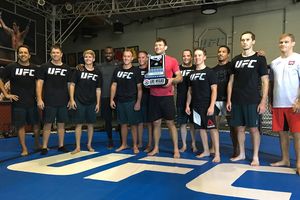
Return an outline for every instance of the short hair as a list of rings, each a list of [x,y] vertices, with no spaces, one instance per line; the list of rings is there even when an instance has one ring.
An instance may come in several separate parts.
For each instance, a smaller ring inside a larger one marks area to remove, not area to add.
[[[132,55],[133,57],[134,53],[133,50],[129,48],[125,48],[125,50],[123,52],[124,55],[124,52],[130,52]]]
[[[138,54],[142,53],[146,55],[148,55],[148,52],[144,50],[142,50],[138,52]]]
[[[114,48],[110,46],[106,46],[105,49],[112,49],[113,51]]]
[[[294,41],[295,43],[295,36],[293,34],[289,33],[285,33],[279,36],[281,37],[278,39],[281,39],[285,37],[290,37],[293,43]]]
[[[28,51],[30,55],[30,47],[27,45],[23,44],[19,46],[18,45],[17,52],[18,54],[20,49],[21,48],[26,48]]]
[[[96,56],[94,51],[92,50],[86,50],[83,52],[83,56],[84,58],[86,54],[90,54],[91,55],[95,58],[95,56]]]
[[[226,45],[222,45],[218,47],[218,50],[219,52],[220,48],[226,48],[227,50],[228,55],[230,52],[230,48]]]
[[[166,39],[160,37],[156,38],[156,41],[154,42],[163,42],[165,46],[167,46],[167,42]]]
[[[246,34],[250,34],[253,41],[254,39],[255,41],[255,34],[253,32],[249,31],[246,31],[242,33],[240,37],[240,41],[242,37],[242,36]]]
[[[183,55],[183,52],[187,51],[190,52],[191,55],[193,55],[192,50],[188,49],[184,49],[182,52]]]
[[[53,44],[50,48],[50,52],[54,49],[59,49],[62,53],[62,49],[60,45],[60,44]]]
[[[196,51],[199,50],[203,52],[204,56],[208,55],[207,54],[207,52],[205,48],[195,48],[194,51],[194,55]]]

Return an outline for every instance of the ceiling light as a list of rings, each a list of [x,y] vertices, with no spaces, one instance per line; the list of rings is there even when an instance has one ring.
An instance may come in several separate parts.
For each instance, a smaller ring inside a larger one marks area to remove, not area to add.
[[[38,5],[43,6],[44,6],[46,2],[44,1],[46,0],[39,0],[37,1]]]
[[[72,4],[70,2],[66,2],[65,4],[65,8],[67,11],[71,11],[73,8]]]
[[[206,5],[202,5],[201,8],[201,13],[205,15],[211,15],[216,13],[217,11],[217,4],[204,4]]]

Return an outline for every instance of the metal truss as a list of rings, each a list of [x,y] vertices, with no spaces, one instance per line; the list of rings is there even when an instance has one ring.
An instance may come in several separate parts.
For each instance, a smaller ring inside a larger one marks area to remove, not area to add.
[[[45,5],[43,6],[38,5],[37,0],[5,0],[17,6],[29,10],[42,16],[45,18],[45,31],[46,53],[48,57],[48,51],[51,45],[57,43],[62,44],[80,24],[86,16],[107,16],[133,13],[180,8],[200,6],[208,4],[222,4],[246,1],[247,0],[105,0],[83,1],[78,1],[72,4],[72,9],[68,11],[63,3],[62,4],[54,5],[45,0]],[[62,20],[69,20],[68,25],[65,29],[62,29]]]
[[[57,14],[59,18],[64,19],[69,18],[73,18],[79,14],[87,16],[108,16],[116,14],[124,14],[150,11],[171,9],[187,7],[199,6],[207,4],[218,4],[238,2],[245,1],[243,0],[109,0],[111,1],[105,0],[96,0],[94,1],[85,1],[74,3],[71,11],[66,11],[64,4],[57,5]]]
[[[75,18],[79,15],[84,16],[106,16],[116,14],[126,14],[131,13],[152,11],[188,7],[199,6],[207,4],[218,4],[231,3],[244,1],[246,0],[96,0],[92,1],[78,1],[72,4],[72,9],[69,11],[67,11],[64,4],[60,4],[56,5],[56,17],[60,19]],[[47,17],[51,16],[53,13],[53,5],[46,0],[46,4],[43,6],[39,6],[36,0],[5,0],[7,1],[41,15]]]

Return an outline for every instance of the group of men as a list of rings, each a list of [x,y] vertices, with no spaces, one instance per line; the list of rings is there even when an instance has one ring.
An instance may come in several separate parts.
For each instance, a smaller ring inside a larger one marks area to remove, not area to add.
[[[48,141],[52,123],[57,122],[59,139],[59,151],[68,152],[64,145],[64,125],[68,117],[68,108],[75,111],[76,127],[76,148],[72,153],[80,152],[80,146],[81,124],[88,124],[89,139],[87,148],[90,152],[94,150],[91,145],[92,125],[95,121],[95,113],[101,110],[101,114],[105,121],[105,129],[108,134],[108,147],[113,148],[112,129],[112,113],[115,108],[117,112],[117,120],[120,125],[121,139],[121,146],[115,150],[121,151],[127,148],[128,125],[130,126],[133,140],[133,152],[138,154],[142,144],[143,123],[148,125],[149,141],[145,150],[150,157],[158,154],[162,120],[164,119],[169,130],[173,144],[173,158],[180,158],[180,153],[186,150],[187,125],[189,122],[192,138],[192,152],[197,152],[195,137],[195,131],[199,129],[204,151],[197,156],[201,158],[214,154],[213,162],[220,162],[219,134],[218,129],[220,116],[224,115],[227,119],[230,127],[234,150],[231,161],[235,162],[246,158],[245,149],[245,130],[248,126],[253,142],[253,153],[251,166],[259,166],[259,158],[260,134],[259,130],[260,116],[266,111],[269,86],[269,75],[265,57],[254,51],[255,36],[250,30],[241,34],[240,41],[242,53],[234,58],[229,62],[230,49],[225,45],[218,48],[218,65],[213,68],[206,67],[206,50],[200,48],[193,50],[184,50],[182,54],[183,64],[179,66],[178,61],[173,57],[165,55],[165,66],[166,86],[145,88],[142,84],[144,76],[147,72],[147,52],[141,51],[138,55],[139,67],[133,67],[133,52],[129,49],[124,49],[122,65],[113,60],[113,48],[109,47],[105,48],[105,62],[98,67],[94,65],[95,55],[91,50],[84,51],[84,58],[85,64],[74,72],[61,61],[62,51],[59,46],[52,46],[51,51],[51,61],[42,65],[39,70],[29,62],[30,56],[29,48],[24,44],[17,48],[18,61],[7,66],[1,74],[0,87],[6,98],[13,99],[13,118],[18,129],[22,151],[21,155],[27,155],[28,151],[25,144],[25,122],[35,125],[35,133],[38,133],[38,108],[43,111],[43,137],[42,154],[46,154],[48,150]],[[273,166],[290,166],[289,155],[289,134],[285,131],[290,131],[294,138],[297,163],[297,173],[300,172],[300,70],[300,54],[294,53],[295,39],[292,34],[282,34],[279,40],[280,56],[271,63],[271,86],[270,91],[274,91],[271,100],[273,116],[273,131],[279,132],[282,152],[282,160],[271,165]],[[157,38],[154,47],[155,54],[159,55],[166,54],[167,46],[166,40],[162,38]],[[178,135],[175,123],[176,109],[182,140],[182,149],[178,149]],[[7,93],[2,85],[7,78],[11,81],[11,94]],[[210,131],[212,146],[210,150],[206,130]],[[174,102],[174,85],[177,85],[177,103]],[[152,149],[152,134],[153,132],[154,145]],[[37,134],[36,146],[39,147]]]

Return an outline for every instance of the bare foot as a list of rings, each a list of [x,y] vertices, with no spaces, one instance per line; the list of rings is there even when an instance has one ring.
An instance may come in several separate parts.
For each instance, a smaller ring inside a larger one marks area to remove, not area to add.
[[[151,146],[147,146],[145,150],[143,151],[147,153],[151,151],[152,147]]]
[[[21,156],[27,156],[28,155],[28,151],[26,150],[24,150],[21,152]]]
[[[176,159],[180,158],[180,154],[178,150],[176,151],[174,151],[173,157]]]
[[[126,146],[121,145],[123,146],[121,146],[117,149],[114,151],[119,152],[128,148],[127,144]]]
[[[209,149],[209,152],[212,154],[216,153],[215,152],[214,148],[213,147]]]
[[[87,148],[89,152],[94,152],[95,150],[89,145],[87,145]]]
[[[182,146],[182,148],[178,151],[182,152],[185,152],[186,150],[186,145]]]
[[[197,158],[201,158],[210,156],[210,152],[204,152],[196,156]]]
[[[150,156],[154,156],[158,154],[159,152],[159,150],[154,148],[154,149],[146,155]]]
[[[271,166],[276,167],[282,167],[283,166],[290,167],[290,162],[288,161],[283,160],[273,163],[271,163]]]
[[[217,163],[219,163],[221,161],[220,156],[215,156],[213,160],[212,161],[212,162]]]
[[[253,159],[250,165],[253,166],[259,166],[260,165],[259,160],[258,158],[253,158]]]
[[[133,147],[133,150],[134,154],[138,154],[139,152],[139,151],[138,147]]]
[[[296,174],[299,175],[300,175],[300,168],[296,168]]]
[[[75,150],[71,152],[72,155],[80,152],[81,150],[77,148]]]
[[[198,151],[197,147],[194,145],[192,145],[192,152],[195,153]]]
[[[240,161],[241,160],[245,160],[245,155],[239,155],[230,159],[232,162]]]
[[[38,144],[36,144],[34,148],[34,150],[38,151],[42,149],[42,145]]]

